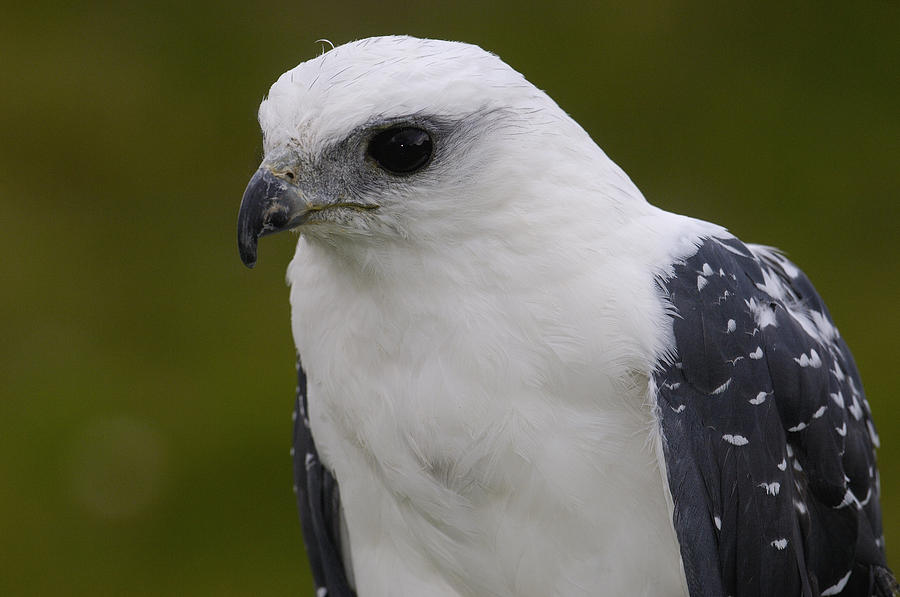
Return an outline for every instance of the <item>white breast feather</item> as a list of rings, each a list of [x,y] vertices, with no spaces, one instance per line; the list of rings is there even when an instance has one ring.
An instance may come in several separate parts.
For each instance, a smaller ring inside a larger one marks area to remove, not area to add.
[[[711,225],[660,211],[647,203],[628,178],[555,103],[495,57],[471,46],[395,38],[362,46],[344,45],[283,75],[259,111],[268,148],[294,142],[312,151],[377,114],[463,113],[477,96],[485,106],[532,105],[535,110],[488,137],[473,156],[459,155],[461,172],[452,188],[435,187],[412,201],[393,223],[403,241],[376,238],[344,244],[303,232],[289,270],[294,338],[309,380],[310,421],[321,458],[338,479],[349,532],[353,574],[361,597],[466,596],[686,595],[660,460],[657,427],[648,394],[648,372],[673,346],[671,326],[654,278],[677,259],[693,253],[700,235],[725,233]],[[409,61],[422,70],[399,89],[387,74],[366,86],[373,68],[402,70]],[[450,89],[442,84],[455,60],[470,54],[464,86]],[[515,135],[515,127],[528,127],[529,135]]]

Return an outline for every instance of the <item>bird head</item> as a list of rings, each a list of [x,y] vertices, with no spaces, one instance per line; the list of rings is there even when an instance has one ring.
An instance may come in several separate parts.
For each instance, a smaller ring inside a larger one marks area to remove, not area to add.
[[[293,228],[310,238],[323,239],[332,244],[405,245],[447,244],[485,235],[502,235],[510,220],[520,221],[522,231],[540,221],[545,228],[566,223],[559,218],[610,220],[622,211],[616,207],[625,197],[641,197],[625,174],[606,157],[585,132],[546,95],[496,56],[473,45],[400,36],[369,38],[339,46],[282,74],[258,109],[264,141],[264,159],[246,188],[239,213],[238,238],[241,259],[250,268],[256,263],[259,237]],[[575,196],[591,195],[594,190],[604,194],[607,205],[596,202],[585,213]]]

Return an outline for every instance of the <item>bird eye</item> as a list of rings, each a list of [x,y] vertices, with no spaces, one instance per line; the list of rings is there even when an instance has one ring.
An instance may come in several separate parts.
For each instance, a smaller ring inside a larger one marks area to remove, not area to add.
[[[419,128],[406,126],[391,128],[375,135],[371,140],[368,147],[368,153],[383,169],[395,174],[408,174],[420,169],[428,163],[432,155],[433,149],[432,139],[428,132]]]

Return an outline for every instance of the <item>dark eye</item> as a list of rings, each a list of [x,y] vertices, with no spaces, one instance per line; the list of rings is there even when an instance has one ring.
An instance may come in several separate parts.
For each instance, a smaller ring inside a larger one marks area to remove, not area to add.
[[[413,127],[395,127],[379,133],[372,138],[368,147],[368,152],[382,168],[392,173],[399,174],[407,174],[420,169],[428,163],[432,155],[433,145],[431,137],[428,132],[422,129]]]

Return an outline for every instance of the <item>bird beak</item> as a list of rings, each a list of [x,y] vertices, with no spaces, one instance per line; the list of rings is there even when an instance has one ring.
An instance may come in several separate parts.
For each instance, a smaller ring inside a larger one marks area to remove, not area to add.
[[[306,199],[299,187],[281,173],[264,164],[258,169],[249,182],[242,199],[238,219],[238,247],[242,262],[249,268],[253,268],[257,260],[257,245],[260,237],[291,229],[301,224],[314,209]]]

